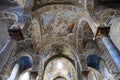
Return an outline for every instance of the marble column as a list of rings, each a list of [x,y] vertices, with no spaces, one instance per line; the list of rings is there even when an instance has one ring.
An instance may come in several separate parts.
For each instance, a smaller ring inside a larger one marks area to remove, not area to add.
[[[116,46],[115,45],[110,38],[110,37],[105,36],[101,38],[103,39],[102,40],[104,44],[108,50],[112,58],[120,72],[120,52]]]
[[[108,34],[109,34],[110,28],[111,27],[106,26],[108,27],[104,26],[103,27],[99,27],[98,30],[97,36],[99,36],[103,42],[108,51],[111,56],[119,71],[120,71],[120,52],[116,46],[115,45],[110,38]]]

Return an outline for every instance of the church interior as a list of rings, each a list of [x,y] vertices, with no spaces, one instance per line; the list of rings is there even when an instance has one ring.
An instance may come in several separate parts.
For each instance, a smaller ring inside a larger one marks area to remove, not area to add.
[[[120,0],[0,0],[0,80],[120,80]]]

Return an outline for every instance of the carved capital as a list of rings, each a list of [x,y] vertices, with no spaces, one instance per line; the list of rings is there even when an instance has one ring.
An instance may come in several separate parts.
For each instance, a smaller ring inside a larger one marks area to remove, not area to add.
[[[84,77],[88,77],[89,71],[82,71],[82,76]]]
[[[31,75],[33,78],[37,78],[38,74],[38,72],[36,71],[30,71]]]
[[[109,36],[110,28],[110,26],[100,25],[97,29],[95,36],[96,38],[100,39],[105,36]]]

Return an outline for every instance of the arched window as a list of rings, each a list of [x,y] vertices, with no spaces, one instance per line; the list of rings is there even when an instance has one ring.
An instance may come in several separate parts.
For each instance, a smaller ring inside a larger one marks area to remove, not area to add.
[[[22,74],[21,75],[18,80],[30,80],[30,73],[28,71]]]
[[[12,68],[13,66],[13,69],[9,78],[6,79],[8,80],[17,80],[15,79],[20,80],[30,80],[30,72],[28,70],[31,69],[33,62],[31,57],[27,56],[23,56],[21,57],[17,60],[14,62]],[[17,63],[17,64],[16,65],[16,63]],[[15,65],[14,66],[14,64],[15,64]],[[26,71],[27,70],[27,73]]]
[[[7,80],[15,80],[16,76],[18,72],[19,66],[19,64],[15,64],[15,65],[10,76]]]
[[[32,58],[27,56],[24,56],[19,59],[20,65],[20,74],[18,75],[20,75],[18,79],[19,80],[30,80],[30,74],[29,70],[31,69],[33,62]]]

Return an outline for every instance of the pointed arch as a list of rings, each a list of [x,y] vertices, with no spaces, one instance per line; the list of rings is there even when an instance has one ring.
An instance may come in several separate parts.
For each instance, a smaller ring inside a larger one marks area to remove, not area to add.
[[[28,70],[32,67],[33,61],[31,56],[21,56],[13,62],[11,66],[11,70],[10,68],[11,73],[8,79],[8,80],[12,80],[19,79],[19,76],[25,72],[26,71],[30,71]]]

